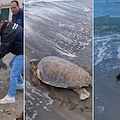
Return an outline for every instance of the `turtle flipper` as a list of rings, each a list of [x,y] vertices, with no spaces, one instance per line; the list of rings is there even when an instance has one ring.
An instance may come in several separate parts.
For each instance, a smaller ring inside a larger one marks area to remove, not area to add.
[[[82,101],[83,100],[87,99],[90,95],[90,94],[85,88],[81,88],[79,89],[74,89],[75,92],[79,94],[79,97]]]
[[[34,85],[40,85],[41,84],[39,79],[34,75],[31,75],[30,78]]]

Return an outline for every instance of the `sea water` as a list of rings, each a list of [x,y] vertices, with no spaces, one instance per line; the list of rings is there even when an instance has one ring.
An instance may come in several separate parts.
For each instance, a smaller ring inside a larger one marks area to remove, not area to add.
[[[95,0],[94,5],[94,86],[95,84],[94,90],[95,96],[94,94],[95,102],[95,120],[114,120],[112,119],[119,120],[120,118],[120,113],[119,115],[120,105],[118,99],[120,99],[120,92],[119,94],[120,88],[120,83],[118,82],[116,82],[116,77],[120,72],[120,0]]]

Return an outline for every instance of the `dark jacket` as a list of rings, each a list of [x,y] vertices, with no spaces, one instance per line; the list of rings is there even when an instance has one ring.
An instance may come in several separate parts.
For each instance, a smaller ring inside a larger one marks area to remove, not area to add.
[[[12,22],[16,23],[21,26],[24,27],[24,13],[23,9],[20,9],[17,15],[14,15],[13,13],[12,18]]]
[[[8,22],[10,23],[5,23],[2,28],[1,35],[1,39],[0,54],[0,59],[6,55],[6,54],[10,52],[14,54],[15,55],[23,55],[23,28],[17,24],[12,22]]]

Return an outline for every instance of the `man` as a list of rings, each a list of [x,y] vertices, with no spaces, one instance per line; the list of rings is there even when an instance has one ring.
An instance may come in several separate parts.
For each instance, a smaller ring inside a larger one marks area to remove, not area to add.
[[[10,65],[11,69],[10,72],[10,87],[8,93],[4,98],[0,100],[0,104],[12,103],[15,102],[15,94],[17,86],[18,83],[18,88],[21,87],[23,87],[23,80],[21,76],[21,74],[23,70],[24,65],[23,61],[24,63],[23,48],[23,28],[17,24],[12,22],[5,22],[1,17],[0,19],[0,30],[1,38],[0,55],[0,59],[4,57],[6,54],[10,52],[15,55],[13,59],[11,60]]]
[[[12,22],[16,23],[24,28],[24,13],[23,9],[20,8],[19,5],[18,1],[14,0],[13,0],[10,5],[11,6],[11,10],[13,14],[12,17]]]

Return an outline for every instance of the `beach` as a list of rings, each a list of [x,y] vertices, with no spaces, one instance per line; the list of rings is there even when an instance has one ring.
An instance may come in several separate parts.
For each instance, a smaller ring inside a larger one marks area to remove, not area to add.
[[[118,79],[116,77],[119,75],[120,71],[120,49],[119,51],[120,45],[120,19],[120,15],[118,14],[119,8],[120,5],[118,1],[110,0],[112,1],[100,0],[95,0],[95,7],[94,16],[95,14],[94,23],[95,28],[94,43],[94,72],[95,70],[94,75],[95,75],[94,80],[95,106],[95,112],[94,119],[97,120],[107,120],[105,119],[114,120],[112,119],[119,120],[120,118],[120,113],[119,115],[120,106],[119,102],[120,96],[120,92],[119,94],[120,88],[120,82],[116,80]]]
[[[92,3],[84,0],[82,1],[57,1],[43,2],[39,1],[35,2],[31,1],[26,2],[26,8],[25,10],[26,14],[25,19],[26,17],[25,39],[26,37],[26,120],[39,120],[40,118],[43,120],[49,119],[50,120],[56,119],[61,120],[79,120],[77,119],[86,120],[92,120],[92,93],[90,98],[77,104],[77,94],[71,91],[64,89],[56,89],[54,97],[50,86],[43,85],[39,85],[35,86],[32,82],[30,78],[30,71],[31,67],[29,61],[34,58],[40,60],[47,56],[57,56],[63,58],[72,62],[82,67],[92,74],[92,42],[91,44],[92,38]],[[73,103],[77,106],[72,110],[68,110]],[[73,98],[73,99],[69,101],[69,98]]]

